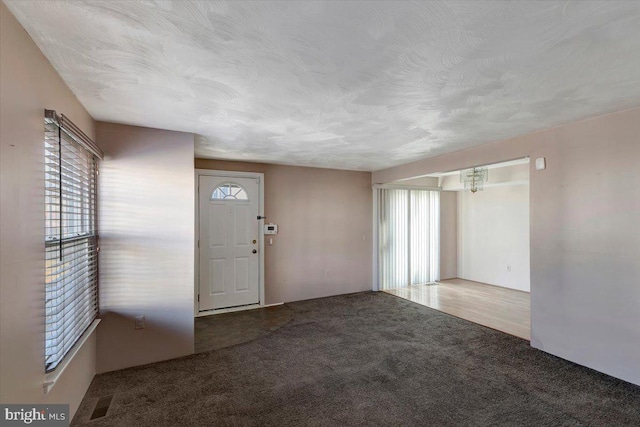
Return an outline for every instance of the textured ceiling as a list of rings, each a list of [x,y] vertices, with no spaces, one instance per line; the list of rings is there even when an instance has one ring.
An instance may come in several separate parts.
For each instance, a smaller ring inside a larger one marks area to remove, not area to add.
[[[196,133],[196,156],[363,170],[375,170],[549,127],[590,116],[640,105],[640,1],[500,2],[348,2],[78,1],[5,1],[94,119]]]

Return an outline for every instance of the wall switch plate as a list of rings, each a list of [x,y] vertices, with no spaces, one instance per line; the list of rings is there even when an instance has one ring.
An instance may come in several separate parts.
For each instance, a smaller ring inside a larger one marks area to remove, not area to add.
[[[264,224],[264,234],[267,235],[271,234],[272,235],[278,234],[278,225],[276,224],[270,223],[268,224]]]
[[[145,316],[136,316],[135,319],[135,329],[144,329],[145,327]]]
[[[535,165],[537,171],[546,169],[546,161],[544,157],[540,157],[542,158],[537,158],[535,161]]]

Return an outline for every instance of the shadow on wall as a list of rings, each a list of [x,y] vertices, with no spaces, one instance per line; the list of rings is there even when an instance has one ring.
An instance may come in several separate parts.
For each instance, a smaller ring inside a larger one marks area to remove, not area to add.
[[[193,294],[194,217],[193,135],[104,123],[98,123],[98,141],[105,152],[105,159],[100,165],[99,188],[99,219],[100,239],[99,276],[101,323],[98,331],[97,372],[104,372],[193,354],[194,343]],[[145,329],[135,329],[136,316],[145,316]]]
[[[105,311],[101,313],[102,320],[98,329],[98,373],[106,372],[121,369],[125,366],[135,366],[185,356],[183,352],[176,350],[185,347],[193,347],[193,338],[187,335],[182,327],[181,311],[172,307],[167,306],[162,307],[164,315],[159,322],[156,316],[150,316],[142,310],[138,310],[130,312],[113,312]],[[145,316],[145,329],[135,329],[135,318],[140,315]],[[150,361],[148,355],[154,353],[162,356]],[[165,356],[172,350],[176,352],[174,356]],[[105,357],[105,349],[108,349],[109,356]],[[154,311],[158,311],[158,307],[154,307]]]
[[[188,292],[182,297],[176,295],[176,290],[185,285],[184,266],[192,260],[187,256],[176,256],[176,243],[165,237],[148,237],[150,234],[129,234],[108,230],[101,239],[100,270],[100,304],[102,321],[98,335],[98,373],[182,356],[191,353],[193,348],[193,292]],[[145,316],[145,329],[135,329],[136,316]]]

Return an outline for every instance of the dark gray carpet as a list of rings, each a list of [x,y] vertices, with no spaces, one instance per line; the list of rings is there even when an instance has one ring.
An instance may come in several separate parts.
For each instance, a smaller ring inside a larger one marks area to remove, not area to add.
[[[237,345],[269,334],[291,321],[293,317],[293,311],[286,305],[280,305],[257,309],[199,317],[195,319],[195,353],[200,353]]]
[[[353,426],[357,425],[474,426],[609,426],[640,426],[640,388],[532,349],[528,342],[383,293],[369,292],[287,304],[294,313],[292,321],[272,333],[243,344],[183,358],[96,376],[74,420],[72,425],[115,426]],[[87,421],[98,397],[114,394],[113,402],[105,418]]]

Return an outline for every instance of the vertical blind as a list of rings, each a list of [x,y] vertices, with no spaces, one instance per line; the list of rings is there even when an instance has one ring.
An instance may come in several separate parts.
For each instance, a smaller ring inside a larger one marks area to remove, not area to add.
[[[53,111],[45,110],[45,253],[46,257],[45,272],[45,372],[53,371],[98,315],[97,270],[98,239],[97,224],[97,165],[99,149],[89,144],[90,140],[63,116],[59,117]]]
[[[378,189],[378,208],[379,286],[381,290],[397,288],[428,283],[439,280],[439,191],[404,189]]]

